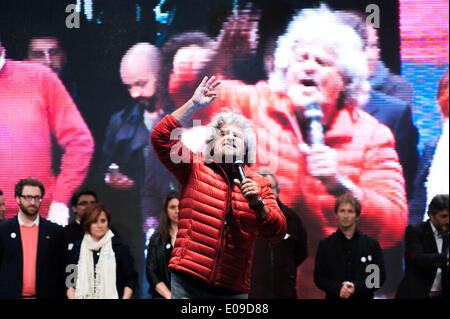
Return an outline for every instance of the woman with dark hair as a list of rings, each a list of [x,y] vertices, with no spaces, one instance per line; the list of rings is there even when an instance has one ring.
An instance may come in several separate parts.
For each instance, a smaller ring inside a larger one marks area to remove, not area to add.
[[[77,264],[77,273],[75,285],[68,288],[66,294],[69,299],[130,299],[137,284],[137,274],[134,268],[134,262],[128,247],[119,240],[110,229],[111,214],[107,207],[102,203],[98,203],[91,206],[81,218],[81,224],[85,232],[82,242],[76,243],[69,258],[69,264]]]
[[[178,207],[179,203],[178,196],[178,192],[172,190],[166,197],[163,203],[159,221],[158,229],[154,232],[149,242],[146,268],[147,274],[147,278],[150,284],[150,292],[153,298],[161,299],[159,298],[171,299],[170,282],[170,275],[168,270],[168,266],[178,229]]]

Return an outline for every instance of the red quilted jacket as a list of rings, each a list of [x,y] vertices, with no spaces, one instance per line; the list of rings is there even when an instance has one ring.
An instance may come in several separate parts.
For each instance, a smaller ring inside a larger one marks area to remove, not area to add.
[[[219,164],[213,161],[205,161],[201,154],[194,154],[181,143],[178,138],[171,139],[171,132],[181,125],[170,115],[163,118],[159,124],[154,127],[151,136],[153,146],[160,160],[174,175],[180,183],[180,205],[178,231],[171,259],[169,265],[169,269],[182,271],[188,273],[212,286],[218,286],[246,293],[250,292],[250,279],[254,245],[258,232],[272,243],[279,241],[285,236],[287,226],[285,218],[278,206],[270,188],[270,182],[266,179],[250,170],[245,166],[244,170],[248,178],[254,180],[259,186],[259,193],[270,211],[264,220],[257,220],[253,210],[249,208],[248,203],[236,185],[230,190],[228,178]]]

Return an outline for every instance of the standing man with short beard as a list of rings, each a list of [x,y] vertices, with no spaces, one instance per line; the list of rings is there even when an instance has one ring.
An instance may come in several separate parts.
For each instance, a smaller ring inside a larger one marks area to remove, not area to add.
[[[0,298],[9,299],[21,298],[26,299],[52,299],[64,297],[64,264],[65,260],[64,251],[63,228],[43,218],[38,214],[45,191],[43,184],[37,179],[21,179],[15,186],[15,199],[20,208],[17,216],[0,225]]]
[[[318,288],[326,292],[326,299],[374,299],[374,292],[382,286],[386,278],[386,274],[384,266],[384,258],[378,241],[366,235],[357,228],[357,223],[361,213],[361,203],[354,197],[348,194],[344,194],[336,199],[334,208],[338,229],[332,234],[326,238],[320,241],[315,260],[314,277],[314,281]],[[379,270],[374,283],[369,277],[368,266],[374,267]]]
[[[428,214],[429,220],[415,224],[408,225],[405,232],[405,275],[398,288],[396,296],[397,299],[443,299],[448,295],[449,235],[449,194],[437,194],[431,201],[428,207]]]

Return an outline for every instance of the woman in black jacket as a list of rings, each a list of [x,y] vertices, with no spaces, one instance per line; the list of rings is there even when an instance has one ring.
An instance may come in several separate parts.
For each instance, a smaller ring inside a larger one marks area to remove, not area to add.
[[[110,229],[110,224],[111,214],[104,204],[98,203],[90,207],[82,217],[80,222],[85,232],[83,240],[76,243],[69,255],[69,264],[77,265],[77,275],[72,287],[68,287],[66,294],[69,299],[127,299],[131,298],[136,287],[137,281],[137,273],[134,268],[134,262],[128,247],[119,240]],[[66,280],[66,284],[70,283],[70,273]]]
[[[155,231],[150,239],[148,250],[147,261],[146,266],[147,278],[150,284],[150,292],[153,298],[161,299],[159,298],[171,299],[170,282],[170,275],[168,270],[168,266],[176,237],[178,226],[178,207],[179,203],[178,196],[178,192],[172,190],[166,197],[162,206],[162,211],[160,215],[158,230]]]

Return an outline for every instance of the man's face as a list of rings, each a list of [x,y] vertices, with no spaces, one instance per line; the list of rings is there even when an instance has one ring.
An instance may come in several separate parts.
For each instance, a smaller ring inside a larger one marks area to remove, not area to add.
[[[287,93],[300,117],[303,117],[305,107],[313,103],[317,103],[321,105],[324,116],[322,120],[322,124],[326,125],[330,123],[336,112],[338,99],[344,88],[343,78],[336,64],[336,55],[332,50],[324,46],[313,44],[298,45],[295,49],[287,71]]]
[[[4,215],[6,211],[4,198],[1,194],[0,197],[0,221],[4,220]]]
[[[372,26],[368,26],[367,29],[367,44],[365,48],[365,53],[367,58],[369,71],[369,77],[373,76],[374,73],[378,62],[380,57],[380,51],[378,43],[378,37],[377,30]]]
[[[449,211],[447,210],[442,210],[434,215],[430,214],[430,219],[434,226],[440,234],[444,233],[449,231]]]
[[[155,93],[156,89],[157,81],[157,74],[154,70],[150,70],[147,68],[139,68],[139,65],[134,65],[134,62],[129,62],[121,71],[122,81],[127,88],[131,97],[137,101],[137,102],[145,107],[149,107],[151,103],[151,99]]]
[[[52,38],[36,38],[31,40],[29,45],[28,52],[28,60],[41,63],[51,68],[55,73],[60,74],[64,66],[65,61],[65,57],[63,51],[59,45],[58,39]]]
[[[243,160],[245,153],[245,143],[244,132],[237,124],[231,123],[222,126],[219,130],[217,135],[214,141],[214,156],[216,161],[224,163],[234,163],[236,159]]]
[[[40,188],[36,186],[24,185],[21,196],[16,196],[16,200],[22,213],[28,216],[32,217],[38,214],[39,209],[41,204],[42,194]]]
[[[80,220],[85,213],[87,209],[91,207],[93,204],[97,203],[96,198],[92,195],[86,194],[79,196],[76,206],[72,206],[73,211],[76,215],[77,220]]]
[[[356,211],[353,205],[349,203],[343,203],[341,204],[340,204],[336,214],[337,221],[340,229],[344,229],[342,230],[348,229],[356,225],[358,218]]]

